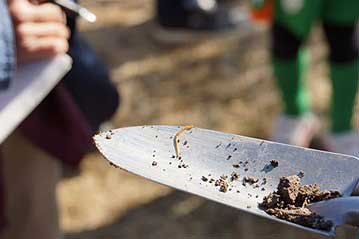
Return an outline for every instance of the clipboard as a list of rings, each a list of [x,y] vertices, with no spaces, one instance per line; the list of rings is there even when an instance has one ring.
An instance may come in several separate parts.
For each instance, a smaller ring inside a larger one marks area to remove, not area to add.
[[[65,54],[53,58],[29,63],[19,66],[15,75],[15,77],[11,83],[10,88],[4,91],[0,91],[0,143],[2,143],[17,127],[41,102],[60,81],[71,68],[72,64],[72,58]]]

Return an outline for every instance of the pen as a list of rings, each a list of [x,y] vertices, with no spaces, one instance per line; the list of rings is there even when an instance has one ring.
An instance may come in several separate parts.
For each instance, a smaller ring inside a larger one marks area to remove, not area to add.
[[[70,0],[51,0],[49,1],[59,6],[67,13],[72,15],[79,16],[92,23],[96,21],[96,15],[80,5]]]

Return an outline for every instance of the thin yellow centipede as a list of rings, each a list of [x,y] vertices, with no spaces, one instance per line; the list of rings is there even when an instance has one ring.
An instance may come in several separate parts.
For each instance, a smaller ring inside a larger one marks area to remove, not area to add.
[[[176,154],[176,156],[179,160],[180,156],[180,153],[178,143],[179,145],[179,136],[184,132],[187,130],[189,130],[193,128],[195,126],[191,125],[186,125],[188,126],[184,126],[181,128],[179,130],[176,134],[174,138],[174,142]]]

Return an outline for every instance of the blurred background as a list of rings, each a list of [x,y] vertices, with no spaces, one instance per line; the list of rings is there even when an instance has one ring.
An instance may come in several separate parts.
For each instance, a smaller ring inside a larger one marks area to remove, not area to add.
[[[273,119],[280,110],[280,103],[274,83],[268,57],[268,36],[266,27],[252,27],[245,24],[235,32],[200,37],[193,41],[180,44],[161,43],[154,35],[157,30],[153,20],[155,3],[151,0],[132,0],[98,1],[82,0],[81,3],[98,15],[98,21],[94,24],[80,23],[80,30],[110,68],[112,77],[122,95],[122,104],[112,122],[115,128],[133,125],[165,124],[178,125],[192,124],[197,127],[214,129],[232,133],[261,138],[267,138],[270,132]],[[58,196],[61,213],[61,226],[69,239],[93,239],[186,238],[190,239],[219,238],[319,238],[317,236],[251,216],[223,206],[153,183],[110,166],[98,152],[86,156],[82,163],[80,173],[63,178],[58,188]],[[312,55],[309,82],[315,110],[323,119],[328,112],[330,89],[325,60],[327,50],[320,29],[316,29],[309,42]],[[354,238],[353,229],[339,230],[338,238]],[[243,0],[237,5],[245,10],[246,6]],[[355,120],[357,127],[359,122],[357,117]]]

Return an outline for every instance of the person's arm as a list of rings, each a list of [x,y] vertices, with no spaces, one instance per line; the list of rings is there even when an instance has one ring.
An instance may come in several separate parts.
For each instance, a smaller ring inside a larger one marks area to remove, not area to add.
[[[61,9],[57,6],[51,3],[37,4],[33,3],[28,0],[8,0],[8,7],[13,21],[16,40],[17,59],[19,63],[50,57],[59,54],[64,53],[68,51],[68,45],[69,31],[66,25],[66,19]]]

